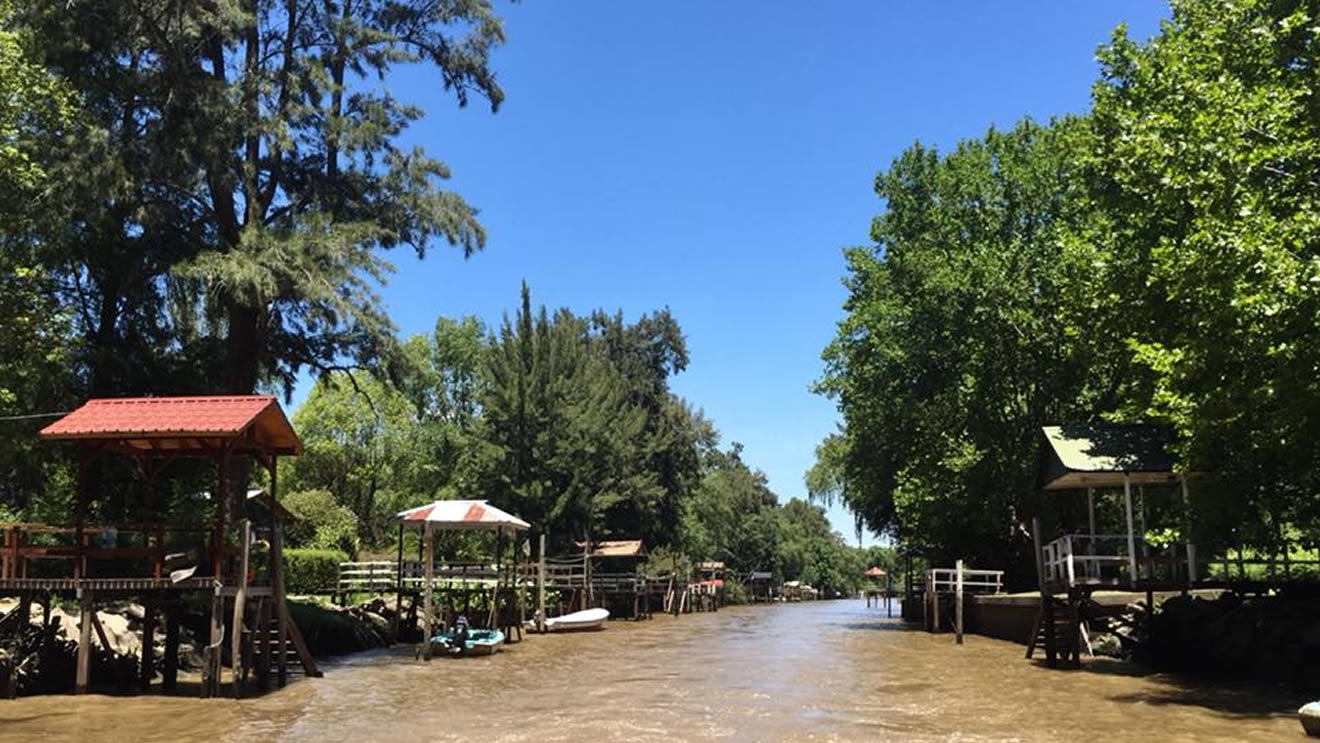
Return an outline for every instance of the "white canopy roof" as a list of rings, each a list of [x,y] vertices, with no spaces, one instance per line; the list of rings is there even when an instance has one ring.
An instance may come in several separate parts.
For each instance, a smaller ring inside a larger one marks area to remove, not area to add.
[[[404,522],[429,523],[432,528],[447,529],[499,530],[505,528],[516,530],[530,529],[530,523],[489,504],[484,500],[441,500],[401,512],[396,516]]]

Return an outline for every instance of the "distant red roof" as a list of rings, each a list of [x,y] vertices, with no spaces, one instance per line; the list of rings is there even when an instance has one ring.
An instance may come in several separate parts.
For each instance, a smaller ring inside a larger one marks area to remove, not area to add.
[[[589,556],[595,558],[641,557],[647,554],[642,540],[609,540],[595,542]],[[585,541],[576,541],[576,546],[581,549],[585,547]]]
[[[246,438],[266,450],[279,454],[297,454],[301,452],[301,443],[275,399],[264,395],[234,396],[109,398],[87,400],[85,404],[42,430],[39,437],[50,440],[88,440],[111,442],[130,449],[148,450],[157,449],[181,450],[203,449],[216,440]]]

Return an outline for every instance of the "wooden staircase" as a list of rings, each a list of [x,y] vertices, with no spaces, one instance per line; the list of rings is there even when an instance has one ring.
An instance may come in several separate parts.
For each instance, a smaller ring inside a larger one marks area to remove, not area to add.
[[[1032,659],[1037,648],[1044,649],[1049,666],[1055,667],[1060,660],[1074,667],[1079,667],[1082,648],[1089,656],[1094,656],[1086,626],[1086,610],[1090,598],[1077,591],[1070,591],[1066,599],[1051,595],[1043,595],[1034,622],[1025,658]]]

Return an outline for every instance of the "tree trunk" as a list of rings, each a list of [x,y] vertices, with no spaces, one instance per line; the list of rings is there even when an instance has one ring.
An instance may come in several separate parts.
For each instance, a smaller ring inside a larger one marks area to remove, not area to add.
[[[224,381],[226,393],[242,395],[251,394],[255,391],[261,356],[259,337],[259,324],[260,310],[243,305],[232,299],[227,301],[228,331],[226,342],[226,368]]]

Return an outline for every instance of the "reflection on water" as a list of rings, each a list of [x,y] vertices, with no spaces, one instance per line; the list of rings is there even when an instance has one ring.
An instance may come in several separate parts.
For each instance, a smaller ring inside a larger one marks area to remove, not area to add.
[[[410,648],[366,654],[328,665],[325,678],[301,681],[264,697],[240,701],[158,697],[40,697],[0,703],[0,740],[95,740],[109,735],[130,743],[189,740],[226,741],[304,740],[321,742],[395,740],[569,741],[574,740],[1060,740],[1099,736],[1107,740],[1214,740],[1273,741],[1303,737],[1292,713],[1298,701],[1281,692],[1194,687],[1165,677],[1139,675],[1120,663],[1089,662],[1086,672],[1050,671],[1024,660],[1021,646],[974,636],[957,648],[949,636],[907,630],[857,601],[745,607],[638,623],[614,622],[602,633],[535,636],[490,658],[413,660]]]

